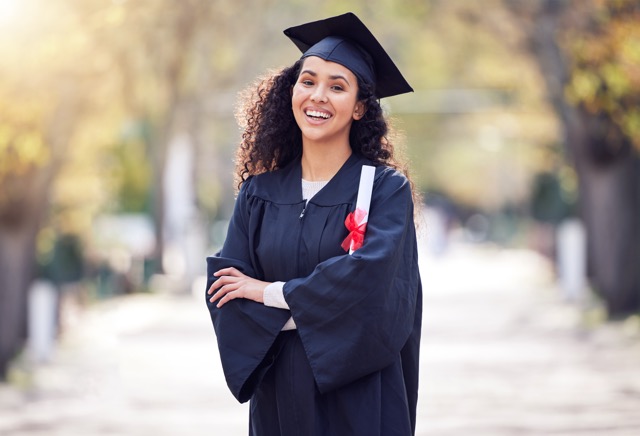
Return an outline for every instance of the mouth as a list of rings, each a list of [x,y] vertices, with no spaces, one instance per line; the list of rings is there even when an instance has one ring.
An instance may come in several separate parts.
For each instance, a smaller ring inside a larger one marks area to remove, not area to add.
[[[332,115],[328,112],[311,109],[306,109],[304,112],[306,116],[314,120],[326,120],[332,117]]]

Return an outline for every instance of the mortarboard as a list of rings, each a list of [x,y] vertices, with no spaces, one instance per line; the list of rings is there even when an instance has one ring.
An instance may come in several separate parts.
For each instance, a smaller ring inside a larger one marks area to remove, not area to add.
[[[338,63],[346,67],[362,80],[375,85],[375,94],[378,98],[382,98],[414,91],[384,49],[369,30],[355,14],[351,13],[341,15],[292,27],[283,31],[303,53],[302,58],[316,56],[325,60]]]

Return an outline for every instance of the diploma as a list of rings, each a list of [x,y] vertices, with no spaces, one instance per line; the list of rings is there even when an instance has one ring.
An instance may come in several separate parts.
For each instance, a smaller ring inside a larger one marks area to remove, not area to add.
[[[375,167],[363,164],[360,179],[355,211],[349,214],[345,222],[346,227],[350,232],[343,244],[343,248],[351,254],[363,244],[366,225],[368,218],[372,194],[375,172]]]

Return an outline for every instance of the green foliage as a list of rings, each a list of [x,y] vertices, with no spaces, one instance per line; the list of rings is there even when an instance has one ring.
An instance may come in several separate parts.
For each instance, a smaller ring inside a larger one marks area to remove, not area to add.
[[[443,192],[458,202],[486,210],[497,210],[506,204],[522,204],[527,202],[533,177],[549,165],[544,155],[559,142],[557,121],[543,97],[544,84],[531,57],[518,42],[522,37],[522,30],[509,20],[501,3],[497,1],[470,2],[456,0],[445,2],[423,2],[426,6],[409,19],[390,20],[389,33],[396,32],[403,41],[398,46],[400,55],[399,62],[417,92],[395,98],[388,102],[392,114],[406,134],[409,155],[414,178],[422,189]]]
[[[83,250],[80,242],[76,235],[57,235],[49,251],[41,252],[39,258],[39,275],[48,279],[59,285],[76,281],[81,280],[83,276],[84,268]]]
[[[576,201],[577,201],[576,194],[575,173],[566,165],[559,170],[553,171],[545,171],[536,175],[532,188],[530,209],[532,217],[536,220],[547,223],[558,224],[563,220],[571,216],[575,215]]]
[[[566,89],[566,95],[569,101],[584,108],[588,113],[605,117],[611,121],[611,128],[618,130],[640,151],[640,114],[638,108],[640,104],[640,4],[635,0],[594,0],[580,7],[593,7],[592,19],[586,23],[578,23],[566,31],[564,45],[572,64],[571,76]]]
[[[151,167],[149,162],[146,158],[145,148],[145,144],[139,141],[129,141],[118,144],[113,152],[112,171],[112,175],[117,182],[118,187],[116,195],[117,202],[116,207],[119,212],[136,213],[151,213],[151,208],[149,202],[149,193],[151,181]]]
[[[53,186],[51,223],[67,232],[87,232],[97,211],[150,211],[150,190],[158,188],[157,174],[162,168],[163,149],[173,133],[187,131],[197,147],[198,165],[195,171],[199,205],[212,216],[219,214],[218,202],[230,199],[231,161],[238,131],[231,117],[236,93],[265,70],[294,62],[299,53],[280,32],[291,24],[352,10],[366,21],[400,66],[417,92],[384,103],[403,132],[414,176],[421,190],[434,189],[479,207],[499,207],[501,203],[525,201],[530,180],[546,163],[537,150],[558,142],[556,124],[542,98],[542,86],[527,53],[510,41],[517,41],[521,31],[506,19],[499,0],[480,1],[358,0],[350,3],[327,1],[310,10],[307,3],[295,0],[285,2],[216,0],[157,1],[25,0],[7,35],[0,40],[0,182],[8,170],[17,175],[25,162],[34,169],[56,160],[62,162]],[[58,140],[62,147],[52,142],[56,105],[69,106],[75,108],[64,114],[70,127]],[[611,67],[603,72],[607,85],[623,95],[628,84],[623,73]],[[123,136],[122,129],[131,120],[148,120],[140,137]],[[587,74],[576,82],[582,96],[591,95],[600,84]],[[639,112],[625,111],[624,126],[631,131],[640,130]],[[452,110],[448,105],[459,95],[472,100]],[[635,49],[627,44],[621,49],[627,57],[637,56]],[[497,142],[487,145],[485,132],[494,131]],[[492,190],[478,183],[477,179],[493,180]],[[15,109],[33,115],[4,116]],[[21,117],[30,121],[21,124],[14,120]]]
[[[49,159],[49,151],[46,146],[40,126],[39,115],[37,109],[29,107],[18,102],[0,107],[0,157],[0,185],[2,180],[12,176],[20,176],[26,174],[29,170],[45,165]]]

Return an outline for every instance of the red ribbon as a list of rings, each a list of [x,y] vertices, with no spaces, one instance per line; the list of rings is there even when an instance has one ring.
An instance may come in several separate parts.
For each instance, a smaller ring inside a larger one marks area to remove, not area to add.
[[[345,225],[349,233],[340,246],[347,252],[351,249],[354,251],[358,249],[363,245],[366,226],[367,222],[363,220],[367,216],[367,212],[359,208],[358,208],[353,212],[349,213],[345,220]]]

